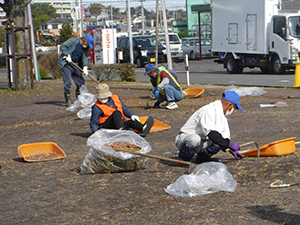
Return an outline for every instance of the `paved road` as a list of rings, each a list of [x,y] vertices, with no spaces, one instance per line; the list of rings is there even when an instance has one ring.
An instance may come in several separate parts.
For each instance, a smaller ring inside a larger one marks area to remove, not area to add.
[[[199,84],[229,85],[252,86],[279,87],[293,87],[294,83],[295,71],[287,71],[286,74],[278,75],[271,75],[262,74],[259,68],[251,69],[245,68],[242,74],[228,74],[225,68],[224,70],[222,64],[214,63],[214,59],[205,59],[203,60],[197,60],[189,61],[189,66],[190,84],[196,83]],[[178,74],[180,83],[187,83],[187,77],[184,64],[183,62],[181,63],[177,63],[173,68]],[[144,76],[145,70],[144,68],[136,68],[137,81],[144,82],[149,82],[149,78],[146,76]]]
[[[189,61],[190,69],[189,75],[190,79],[190,84],[203,84],[226,85],[250,86],[273,87],[293,87],[295,78],[295,71],[288,71],[284,74],[280,75],[267,75],[261,73],[260,69],[244,69],[243,74],[228,74],[221,64],[214,63],[214,59],[205,59],[203,60],[197,60]],[[181,63],[176,63],[173,68],[178,74],[180,83],[187,83],[187,77],[184,64],[182,61]],[[136,68],[137,80],[139,82],[149,82],[149,76],[144,76],[145,68]],[[0,77],[7,77],[6,69],[0,69]]]

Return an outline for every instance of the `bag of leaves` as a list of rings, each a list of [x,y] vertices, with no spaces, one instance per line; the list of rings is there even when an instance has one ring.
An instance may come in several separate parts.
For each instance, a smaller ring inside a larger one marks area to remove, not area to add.
[[[149,159],[147,158],[120,151],[116,151],[113,149],[121,150],[123,149],[127,151],[144,153],[145,154],[149,153],[152,149],[149,143],[143,138],[135,132],[126,130],[122,130],[100,129],[88,138],[87,145],[91,147],[82,164],[80,168],[80,174],[107,173],[127,171],[134,171],[138,169],[143,169],[148,165]]]

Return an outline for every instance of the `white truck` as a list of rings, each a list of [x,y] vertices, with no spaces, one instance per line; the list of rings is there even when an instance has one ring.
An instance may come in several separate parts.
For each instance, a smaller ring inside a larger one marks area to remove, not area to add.
[[[245,67],[253,68],[258,66],[263,73],[283,74],[286,70],[295,68],[297,58],[299,57],[300,43],[300,14],[288,14],[280,13],[281,5],[279,0],[212,0],[211,4],[212,16],[212,52],[219,53],[219,59],[214,61],[220,63],[224,63],[224,68],[227,68],[228,73],[241,73]]]

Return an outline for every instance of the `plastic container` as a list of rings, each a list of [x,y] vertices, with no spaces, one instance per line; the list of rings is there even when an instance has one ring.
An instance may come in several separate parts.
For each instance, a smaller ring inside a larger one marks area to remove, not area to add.
[[[18,147],[18,152],[19,156],[23,158],[25,161],[32,162],[49,161],[54,160],[61,159],[66,157],[66,155],[62,149],[55,143],[51,142],[40,142],[42,143],[37,143],[23,144]]]
[[[260,156],[275,156],[286,155],[295,152],[295,137],[291,137],[293,138],[289,138],[273,142],[270,143],[262,146],[260,148]],[[253,149],[241,154],[248,156],[253,156],[257,157],[257,150],[255,149]]]
[[[166,130],[171,128],[172,127],[162,122],[155,119],[154,118],[154,123],[149,133],[150,133]],[[148,118],[149,117],[139,117],[141,123],[144,124]],[[134,131],[138,133],[142,133],[142,132],[135,130]]]
[[[188,89],[183,89],[183,91],[187,94],[184,96],[190,96],[195,98],[200,96],[204,93],[204,89],[198,88],[186,88]]]

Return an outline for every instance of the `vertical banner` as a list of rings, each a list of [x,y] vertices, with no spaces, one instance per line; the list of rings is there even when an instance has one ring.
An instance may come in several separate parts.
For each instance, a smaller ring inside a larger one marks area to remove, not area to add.
[[[116,29],[103,29],[102,32],[102,37],[103,55],[103,64],[112,64],[116,63]]]

